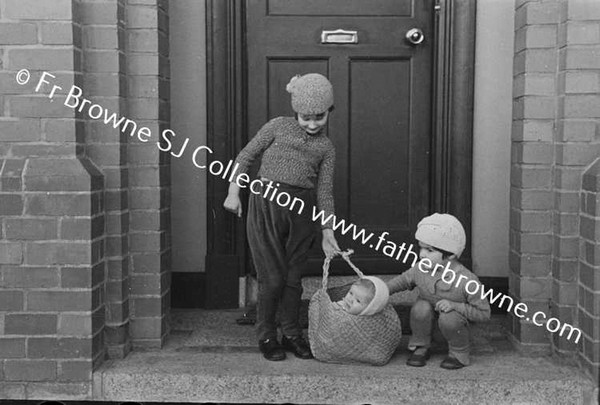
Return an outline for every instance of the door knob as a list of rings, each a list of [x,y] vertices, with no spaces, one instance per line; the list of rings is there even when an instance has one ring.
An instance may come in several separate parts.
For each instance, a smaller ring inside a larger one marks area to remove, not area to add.
[[[424,34],[422,30],[418,28],[413,28],[406,32],[405,38],[413,45],[417,45],[421,44],[424,40],[425,38]]]

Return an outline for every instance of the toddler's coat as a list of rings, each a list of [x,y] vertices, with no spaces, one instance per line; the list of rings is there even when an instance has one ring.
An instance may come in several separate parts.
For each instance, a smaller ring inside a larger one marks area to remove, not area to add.
[[[455,272],[455,276],[451,283],[447,282],[451,280],[447,273],[444,281],[442,277],[443,271],[437,271],[434,276],[431,269],[426,273],[418,269],[418,264],[388,282],[388,286],[391,294],[399,291],[417,289],[419,293],[418,301],[414,305],[411,311],[411,322],[413,333],[409,341],[409,348],[424,347],[429,347],[431,343],[432,322],[436,315],[434,308],[438,301],[445,299],[459,304],[454,311],[439,314],[438,325],[443,335],[448,341],[449,353],[465,365],[469,364],[469,353],[470,349],[468,324],[469,320],[475,322],[490,320],[491,312],[488,301],[481,298],[481,285],[475,294],[469,294],[465,288],[468,281],[475,280],[480,285],[479,278],[457,261],[453,259],[448,267]],[[456,286],[461,275],[460,283]]]

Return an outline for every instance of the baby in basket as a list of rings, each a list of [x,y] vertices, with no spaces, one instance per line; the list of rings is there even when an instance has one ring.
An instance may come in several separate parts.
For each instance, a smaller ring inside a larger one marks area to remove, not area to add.
[[[334,363],[364,363],[374,365],[383,365],[388,363],[399,344],[402,335],[400,322],[394,309],[388,304],[389,290],[385,282],[377,277],[366,276],[349,261],[348,254],[342,256],[360,277],[347,291],[349,286],[327,289],[327,283],[329,260],[324,263],[323,287],[312,296],[309,307],[309,323],[308,334],[311,350],[317,360]]]
[[[379,313],[386,307],[389,297],[389,290],[385,282],[377,277],[369,276],[364,276],[353,283],[350,289],[343,299],[335,303],[338,308],[343,310],[352,315],[373,315]]]

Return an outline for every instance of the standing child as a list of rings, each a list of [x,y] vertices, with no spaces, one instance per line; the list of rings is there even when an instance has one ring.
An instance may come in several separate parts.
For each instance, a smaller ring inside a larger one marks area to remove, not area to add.
[[[479,293],[469,294],[464,286],[472,280],[479,284],[478,278],[461,264],[458,260],[465,247],[466,235],[462,224],[452,215],[436,213],[423,219],[418,223],[415,238],[419,241],[420,253],[420,262],[407,271],[389,281],[388,286],[391,294],[403,290],[417,288],[419,293],[418,299],[411,309],[410,320],[412,334],[407,348],[412,352],[407,361],[410,366],[424,366],[429,357],[429,350],[434,319],[447,342],[450,349],[448,355],[439,366],[446,369],[458,369],[470,364],[469,354],[470,350],[469,321],[487,321],[490,317],[490,305]]]
[[[292,199],[299,198],[309,207],[315,205],[328,215],[334,213],[333,188],[333,176],[335,161],[335,150],[325,131],[329,114],[333,108],[333,88],[328,79],[320,74],[312,73],[292,78],[286,88],[291,95],[291,104],[296,117],[278,117],[267,122],[239,154],[236,160],[240,173],[246,173],[254,161],[262,154],[262,159],[259,172],[260,186],[269,189],[276,187],[278,191],[288,193]],[[309,346],[302,336],[299,319],[302,290],[301,278],[303,269],[307,266],[308,254],[317,229],[307,208],[301,213],[279,205],[272,199],[265,198],[253,181],[253,187],[249,202],[247,228],[248,240],[258,277],[257,328],[260,349],[266,359],[275,361],[285,359],[287,350],[304,359],[312,358]],[[341,253],[330,225],[324,225],[322,231],[322,248],[327,257]],[[242,211],[238,184],[232,182],[223,207],[241,217]],[[282,336],[281,344],[277,341],[276,314],[279,307]]]

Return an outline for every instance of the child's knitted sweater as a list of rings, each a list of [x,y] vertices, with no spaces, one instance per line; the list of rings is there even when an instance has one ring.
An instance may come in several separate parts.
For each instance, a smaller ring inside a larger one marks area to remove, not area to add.
[[[236,160],[239,165],[238,173],[247,173],[254,160],[262,154],[262,161],[258,175],[273,181],[304,188],[316,188],[317,196],[317,208],[324,211],[327,216],[334,213],[333,186],[333,175],[335,163],[335,148],[323,129],[319,134],[312,136],[305,132],[294,117],[279,117],[271,120],[264,125],[250,142],[240,152]],[[331,221],[324,227],[331,228]]]

